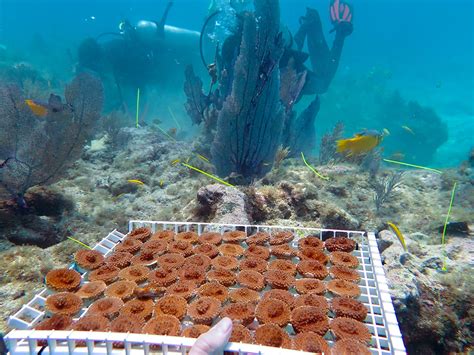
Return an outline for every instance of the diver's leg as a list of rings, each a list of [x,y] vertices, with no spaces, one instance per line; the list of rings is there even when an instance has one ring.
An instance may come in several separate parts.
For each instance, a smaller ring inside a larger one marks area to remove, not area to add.
[[[305,23],[305,18],[303,15],[299,20],[300,26],[298,30],[293,37],[294,40],[297,46],[298,51],[302,51],[306,37],[307,31],[307,27]]]
[[[343,45],[346,37],[352,33],[353,28],[351,23],[347,21],[342,21],[336,24],[335,29],[336,35],[331,50],[328,47],[323,34],[321,22],[318,14],[316,10],[308,10],[308,14],[306,17],[311,25],[308,28],[307,35],[308,47],[310,58],[312,64],[313,72],[308,72],[307,79],[303,93],[322,93],[326,92],[337,70],[342,52]]]
[[[327,89],[326,80],[319,75],[307,69],[307,72],[305,82],[303,88],[301,92],[300,97],[304,95],[311,95],[324,93]]]
[[[328,65],[327,75],[328,87],[332,80],[337,70],[341,55],[345,39],[345,38],[351,34],[353,30],[353,26],[351,22],[342,21],[335,25],[335,29],[336,35],[331,49],[330,54]]]
[[[319,94],[325,92],[327,89],[328,84],[326,78],[326,74],[328,70],[328,64],[330,56],[330,52],[324,36],[321,21],[318,13],[316,9],[307,8],[307,12],[305,16],[300,19],[300,27],[294,38],[294,39],[300,52],[304,44],[304,40],[307,39],[308,51],[312,67],[312,71],[307,69],[307,75],[304,87],[302,91],[303,95]]]
[[[308,50],[313,71],[317,76],[325,77],[324,73],[326,72],[330,55],[330,51],[323,34],[322,24],[317,10],[308,8],[307,13],[305,17],[305,21]]]

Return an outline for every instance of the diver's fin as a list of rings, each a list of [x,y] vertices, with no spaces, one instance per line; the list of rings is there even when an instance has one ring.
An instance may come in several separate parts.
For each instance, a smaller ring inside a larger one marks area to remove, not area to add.
[[[346,1],[342,0],[332,0],[329,8],[331,21],[334,25],[340,22],[352,22],[353,12],[353,6]]]

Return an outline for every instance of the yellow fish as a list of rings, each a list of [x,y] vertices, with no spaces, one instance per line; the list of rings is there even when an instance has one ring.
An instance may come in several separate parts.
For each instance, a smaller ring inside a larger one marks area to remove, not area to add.
[[[337,153],[344,153],[349,156],[366,154],[367,153],[379,145],[384,136],[377,131],[365,131],[355,135],[355,137],[347,139],[337,140]]]
[[[405,125],[403,126],[401,126],[401,128],[413,135],[415,135],[414,131],[409,127]]]
[[[25,99],[25,104],[29,107],[34,114],[41,117],[45,117],[48,113],[48,108],[44,105],[33,100],[29,99],[27,99],[26,101]]]
[[[396,235],[403,247],[406,253],[408,251],[406,243],[404,238],[401,232],[398,228],[397,226],[390,222],[388,222],[389,227],[391,228]]]
[[[160,180],[159,185],[161,188],[164,186],[164,181],[162,180]]]
[[[127,182],[132,183],[139,185],[145,185],[144,182],[141,181],[136,179],[129,179],[131,180],[127,180]]]
[[[176,159],[171,162],[171,163],[173,166],[179,163],[180,163],[180,159]]]

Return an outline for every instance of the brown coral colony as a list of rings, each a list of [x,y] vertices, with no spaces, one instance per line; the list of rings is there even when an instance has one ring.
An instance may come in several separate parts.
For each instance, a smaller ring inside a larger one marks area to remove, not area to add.
[[[57,293],[50,296],[46,299],[46,308],[53,314],[68,316],[72,316],[78,313],[81,309],[83,305],[82,299],[78,296],[72,293],[68,292],[60,292],[62,293]]]
[[[152,234],[151,229],[143,227],[131,231],[107,258],[95,250],[81,250],[74,255],[80,270],[89,270],[81,287],[81,274],[71,269],[51,270],[46,277],[47,287],[56,292],[46,299],[46,308],[53,316],[40,323],[36,329],[67,329],[143,333],[197,338],[222,317],[229,317],[234,323],[230,341],[296,349],[319,353],[330,353],[331,349],[323,338],[330,329],[336,341],[334,348],[341,349],[342,353],[357,349],[358,353],[364,354],[372,337],[363,322],[367,315],[367,308],[355,298],[360,295],[358,265],[358,259],[349,253],[355,248],[355,242],[347,238],[331,238],[324,242],[316,236],[308,236],[292,242],[295,235],[289,230],[271,234],[261,231],[249,237],[242,231],[228,231],[223,234],[210,232],[199,235],[192,231],[176,233],[164,230]],[[71,320],[83,309],[83,300],[88,308],[86,314],[78,321]],[[284,330],[289,324],[296,334],[291,336]],[[325,296],[328,291],[333,295],[330,306]],[[124,348],[124,342],[113,342],[113,347]],[[335,318],[330,324],[328,314]],[[329,274],[332,280],[325,280]]]
[[[83,249],[76,252],[75,256],[75,260],[78,265],[82,268],[86,270],[92,270],[97,268],[104,263],[104,258],[103,254],[95,250],[89,250]]]
[[[356,245],[355,241],[349,238],[343,237],[336,237],[334,238],[330,238],[326,240],[324,244],[326,248],[329,252],[340,251],[350,253],[355,249]]]
[[[46,276],[46,282],[47,286],[56,291],[72,291],[76,290],[79,286],[81,282],[81,275],[77,271],[70,269],[64,268],[59,269],[55,269],[48,272]]]

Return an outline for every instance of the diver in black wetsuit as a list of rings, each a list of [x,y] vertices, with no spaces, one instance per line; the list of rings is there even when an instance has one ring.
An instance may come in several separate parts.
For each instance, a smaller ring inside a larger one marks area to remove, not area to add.
[[[121,81],[131,84],[135,86],[140,85],[147,81],[155,68],[154,65],[159,54],[165,35],[165,21],[174,2],[169,1],[160,22],[144,20],[140,21],[134,26],[127,21],[122,21],[119,26],[120,33],[112,32],[103,33],[95,39],[88,39],[83,42],[79,48],[79,67],[99,71],[106,71],[111,69],[114,75]],[[106,36],[114,36],[114,38],[100,44],[99,45],[98,40]]]
[[[300,95],[318,95],[326,92],[337,70],[343,47],[345,38],[351,34],[353,30],[352,20],[353,12],[352,7],[343,0],[332,0],[330,4],[330,9],[331,19],[334,26],[331,32],[335,32],[335,38],[331,50],[329,47],[324,36],[322,25],[318,11],[314,9],[308,8],[306,15],[300,18],[300,27],[291,41],[290,45],[286,47],[279,63],[280,70],[285,68],[291,64],[298,73],[306,71],[305,83]],[[241,43],[242,29],[241,23],[238,23],[237,29],[233,35],[229,36],[223,44],[221,52],[221,66],[225,69],[229,69],[233,64],[233,59]],[[310,59],[312,70],[306,67],[305,62],[308,58]],[[303,48],[306,40],[308,53],[303,52]],[[293,41],[296,45],[296,49],[292,49]]]
[[[348,10],[342,9],[341,17],[332,16],[335,6],[339,7],[342,3],[333,1],[330,8],[334,27],[331,32],[335,32],[335,38],[331,49],[330,50],[325,39],[319,14],[317,10],[308,8],[306,15],[300,18],[300,27],[294,38],[300,56],[306,39],[312,71],[304,67],[300,60],[300,65],[295,69],[298,71],[307,70],[306,81],[302,91],[302,95],[321,94],[326,92],[337,70],[343,47],[345,38],[351,34],[353,30],[352,19],[352,9],[345,4]],[[280,62],[280,67],[285,63]],[[298,62],[296,57],[294,61]]]
[[[121,21],[118,32],[110,32],[104,33],[95,38],[86,39],[81,44],[78,51],[79,63],[77,67],[78,71],[93,71],[101,77],[104,84],[106,97],[106,112],[120,107],[123,111],[131,113],[136,105],[138,88],[140,89],[140,115],[145,120],[157,108],[156,101],[150,100],[151,88],[158,95],[172,91],[182,91],[182,84],[176,78],[181,76],[186,65],[199,62],[199,45],[200,33],[194,30],[168,25],[168,16],[174,1],[169,1],[160,20],[154,21],[140,20],[135,25],[127,21]]]

